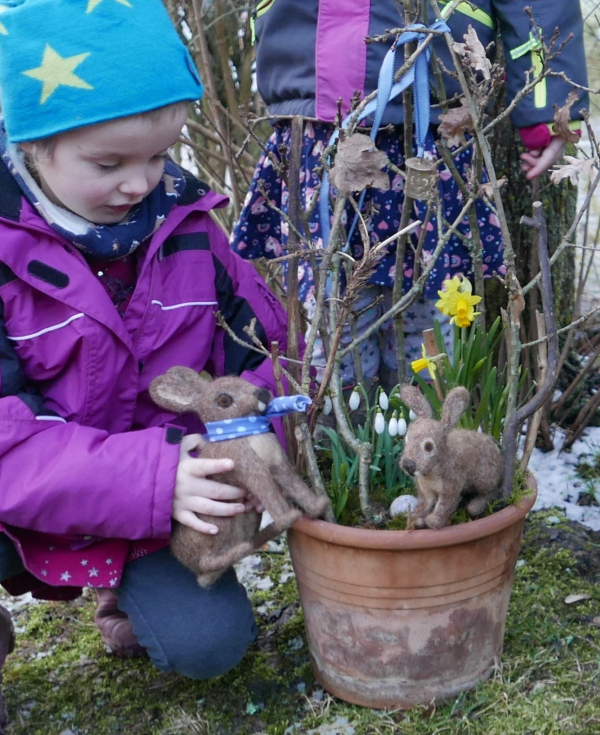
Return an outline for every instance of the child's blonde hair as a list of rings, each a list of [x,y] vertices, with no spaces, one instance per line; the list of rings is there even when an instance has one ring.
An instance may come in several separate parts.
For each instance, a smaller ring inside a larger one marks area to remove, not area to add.
[[[37,180],[38,178],[36,163],[40,161],[51,161],[56,143],[62,133],[57,134],[44,138],[28,142],[32,147],[29,152],[24,151],[24,157],[25,163],[30,174]],[[182,110],[187,109],[189,102],[184,100],[167,105],[144,112],[135,114],[122,119],[134,120],[139,119],[146,119],[153,122],[164,117],[170,119],[179,114]]]

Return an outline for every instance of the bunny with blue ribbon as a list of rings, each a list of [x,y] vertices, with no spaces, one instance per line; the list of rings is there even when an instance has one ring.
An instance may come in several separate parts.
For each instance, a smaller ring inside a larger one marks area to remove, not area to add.
[[[212,586],[229,567],[290,527],[305,513],[314,518],[323,516],[329,507],[329,500],[312,492],[291,466],[275,434],[270,431],[271,419],[296,411],[305,411],[312,401],[306,396],[273,397],[266,388],[258,388],[242,378],[231,376],[208,380],[189,368],[177,366],[151,381],[149,390],[154,402],[164,409],[178,414],[194,412],[205,426],[206,433],[198,451],[202,458],[234,460],[234,468],[218,476],[222,482],[247,489],[272,517],[272,522],[260,531],[261,514],[255,510],[228,517],[211,516],[208,520],[220,530],[215,536],[201,533],[188,526],[174,522],[171,549],[176,558],[194,573],[200,586]]]

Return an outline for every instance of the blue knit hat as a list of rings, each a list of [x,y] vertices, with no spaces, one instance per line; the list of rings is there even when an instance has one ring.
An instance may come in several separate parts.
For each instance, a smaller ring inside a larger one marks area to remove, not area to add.
[[[0,98],[9,140],[14,143],[39,139],[74,128],[144,112],[183,100],[198,100],[202,94],[202,84],[189,53],[179,38],[161,0],[0,0]]]

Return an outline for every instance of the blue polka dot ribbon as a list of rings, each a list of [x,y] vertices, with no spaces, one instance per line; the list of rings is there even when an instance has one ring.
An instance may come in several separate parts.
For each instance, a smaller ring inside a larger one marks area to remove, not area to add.
[[[305,412],[312,401],[309,397],[302,395],[275,397],[269,404],[264,415],[256,415],[214,422],[209,422],[205,424],[206,433],[203,438],[210,442],[214,442],[268,433],[270,429],[271,419],[295,412]]]

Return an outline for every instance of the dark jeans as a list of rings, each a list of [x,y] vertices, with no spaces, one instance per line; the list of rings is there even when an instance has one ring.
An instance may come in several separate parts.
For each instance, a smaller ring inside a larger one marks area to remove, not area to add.
[[[251,605],[244,588],[237,580],[233,568],[224,574],[216,584],[208,589],[199,588],[193,574],[179,563],[166,548],[127,563],[120,587],[116,589],[119,600],[119,608],[128,615],[140,644],[147,650],[153,664],[162,671],[169,672],[173,671],[194,679],[208,679],[227,672],[239,662],[256,636],[257,632]],[[0,532],[0,581],[24,570],[23,566],[11,540]]]

